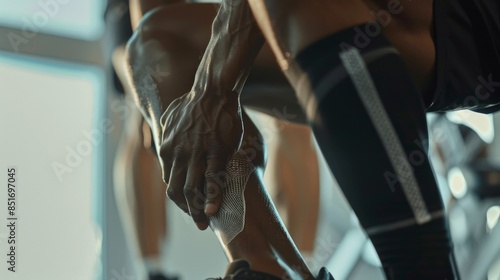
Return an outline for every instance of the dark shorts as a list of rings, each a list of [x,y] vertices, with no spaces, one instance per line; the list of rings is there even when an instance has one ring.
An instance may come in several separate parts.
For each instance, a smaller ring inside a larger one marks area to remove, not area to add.
[[[500,110],[500,0],[434,0],[435,35],[437,59],[437,81],[435,95],[428,107],[428,112],[468,109],[483,113],[490,113]]]

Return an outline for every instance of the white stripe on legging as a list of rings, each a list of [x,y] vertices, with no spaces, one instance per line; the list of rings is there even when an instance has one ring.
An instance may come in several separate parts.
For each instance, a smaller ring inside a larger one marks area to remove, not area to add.
[[[361,100],[367,111],[369,116],[377,131],[392,165],[401,184],[404,193],[414,214],[417,223],[422,224],[431,220],[431,216],[428,211],[412,169],[402,145],[379,96],[378,92],[361,55],[357,49],[350,49],[350,50],[340,53],[340,57],[343,64],[349,74]]]

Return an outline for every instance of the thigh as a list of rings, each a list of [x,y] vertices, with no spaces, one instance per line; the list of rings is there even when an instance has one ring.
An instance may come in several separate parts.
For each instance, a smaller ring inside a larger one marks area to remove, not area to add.
[[[398,50],[406,64],[407,68],[413,79],[426,101],[433,95],[435,88],[436,48],[434,34],[434,0],[407,1],[403,0],[363,0],[370,8],[370,12],[372,21],[365,26],[364,35],[369,38],[374,35],[377,36],[377,26],[381,31]]]
[[[436,54],[435,38],[433,33],[434,19],[433,0],[405,1],[407,0],[361,0],[368,8],[367,22],[359,27],[358,31],[358,35],[369,44],[374,37],[384,35],[394,46],[400,53],[403,60],[406,64],[408,72],[412,77],[415,84],[422,94],[425,101],[433,95],[435,88],[434,82],[435,78]],[[362,49],[364,44],[355,46]],[[334,2],[341,2],[344,0],[331,0]],[[356,39],[352,39],[356,45]]]

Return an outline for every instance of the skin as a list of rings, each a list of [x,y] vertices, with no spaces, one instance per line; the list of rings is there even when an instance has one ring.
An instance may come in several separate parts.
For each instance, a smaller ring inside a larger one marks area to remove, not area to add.
[[[263,116],[263,122],[269,125],[270,129],[264,131],[279,131],[265,137],[269,153],[265,176],[266,187],[271,185],[276,194],[273,198],[284,221],[295,243],[301,252],[313,253],[316,236],[316,232],[319,210],[319,171],[318,160],[310,129],[306,126],[289,123],[285,125],[283,121]]]
[[[297,88],[295,83],[302,74],[295,65],[294,58],[304,48],[323,37],[348,27],[373,20],[371,9],[385,8],[387,1],[335,0],[291,1],[269,0],[225,0],[214,21],[211,38],[200,63],[189,92],[169,102],[163,102],[158,83],[148,91],[136,92],[136,101],[140,106],[143,114],[153,128],[154,136],[157,140],[164,181],[168,183],[168,195],[179,207],[191,215],[201,229],[206,225],[207,216],[215,215],[219,207],[222,182],[216,176],[222,171],[232,154],[241,147],[246,130],[240,103],[241,91],[264,40],[268,42],[281,69],[293,86]],[[393,17],[391,24],[382,31],[400,52],[404,61],[408,64],[412,76],[425,98],[432,92],[435,59],[434,44],[432,37],[432,0],[407,3],[405,12]],[[145,79],[149,85],[154,78],[133,69],[143,69],[155,62],[165,65],[174,65],[175,57],[156,57],[149,61],[139,60],[140,53],[130,52],[131,75],[137,89],[141,87],[140,81]],[[149,41],[143,37],[136,41],[141,41],[144,53],[158,51],[166,47],[157,42]],[[195,201],[202,193],[206,201],[201,209]],[[297,90],[297,100],[306,99],[305,92]],[[142,36],[155,31],[144,28]],[[184,47],[190,47],[190,41],[186,39]]]
[[[301,123],[306,120],[289,84],[280,72],[269,47],[265,45],[257,57],[254,71],[248,81],[248,85],[258,85],[257,89],[246,88],[241,101],[248,107],[278,118],[279,127],[273,138],[277,138],[276,144],[272,147],[269,168],[273,172],[281,173],[283,176],[273,176],[272,185],[276,188],[283,189],[287,194],[287,216],[291,218],[287,223],[292,229],[291,233],[300,248],[307,251],[312,250],[317,220],[317,206],[319,195],[318,171],[313,169],[317,164],[316,156],[302,151],[300,147],[311,147],[310,132],[304,127],[289,125],[288,121]],[[151,111],[146,117],[153,125],[159,123],[159,112],[164,111],[173,100],[188,91],[193,82],[193,78],[200,61],[199,58],[203,53],[210,38],[210,25],[217,13],[217,6],[212,4],[183,4],[156,9],[146,16],[129,43],[128,56],[129,67],[137,71],[129,72],[131,81],[138,89],[145,78],[142,74],[150,70],[158,70],[152,82],[157,90],[153,93],[145,93],[140,97],[135,94],[136,100],[142,100],[144,107]],[[289,161],[279,160],[276,156],[286,155],[310,167],[305,169]],[[307,184],[302,185],[299,178],[286,181],[290,174],[298,174],[297,169],[301,172],[300,178],[310,178]],[[151,94],[158,101],[150,104],[147,94]],[[291,154],[286,151],[291,145],[297,153]],[[180,206],[188,212],[187,205],[184,201]],[[206,223],[203,219],[200,227],[206,229]],[[296,209],[307,208],[298,215]],[[291,193],[303,193],[303,196],[295,196]],[[176,73],[165,77],[162,73]],[[307,216],[307,223],[303,223],[303,217]],[[156,139],[157,144],[160,138],[157,134]],[[162,130],[158,127],[152,131]],[[294,140],[298,138],[302,141]]]
[[[217,180],[217,174],[223,170],[229,158],[241,145],[244,128],[241,118],[241,108],[239,100],[239,94],[257,54],[263,44],[263,39],[259,29],[254,25],[248,6],[232,2],[222,7],[214,22],[212,36],[195,77],[194,84],[190,92],[173,101],[161,117],[161,140],[160,154],[163,170],[164,179],[168,184],[167,195],[181,208],[186,203],[195,222],[199,224],[206,223],[206,214],[213,215],[217,212],[220,202],[221,187],[223,183]],[[206,198],[204,209],[197,209],[193,204],[193,196],[196,192],[205,194]],[[234,26],[234,30],[226,28],[227,24],[225,20],[217,20],[225,8],[232,15],[230,26]],[[218,39],[219,35],[230,41],[231,45],[224,45],[225,41]],[[232,48],[232,44],[239,45],[236,53]],[[211,63],[216,61],[224,61],[225,64]],[[188,137],[176,137],[179,135],[191,135]],[[223,30],[222,34],[216,30]],[[243,38],[251,40],[242,41]]]
[[[181,3],[187,2],[183,0],[129,0],[129,7],[132,27],[134,31],[139,24],[144,15],[150,11],[156,8],[172,4]]]
[[[155,179],[161,176],[161,170],[156,156],[151,149],[152,137],[149,126],[138,111],[134,111],[126,117],[125,124],[126,128],[120,141],[117,152],[115,176],[116,176],[115,193],[123,222],[129,229],[129,238],[132,244],[138,244],[139,253],[144,258],[160,258],[162,242],[166,237],[167,229],[166,206],[166,200],[163,194],[163,183]],[[143,15],[153,9],[162,5],[178,3],[182,1],[171,0],[155,1],[148,1],[130,0],[130,6],[132,27],[135,29]],[[126,85],[127,79],[123,57],[124,57],[124,48],[120,47],[115,50],[113,57],[113,65],[122,84]],[[130,90],[126,89],[128,95]]]
[[[318,40],[348,27],[376,20],[371,11],[387,10],[390,1],[384,0],[365,0],[343,1],[315,0],[310,4],[303,1],[291,1],[283,2],[271,0],[264,1],[258,0],[248,0],[259,25],[272,48],[273,52],[280,63],[282,70],[294,87],[301,73],[297,70],[293,60],[301,50]],[[408,70],[426,100],[432,94],[435,62],[435,48],[432,31],[433,25],[432,0],[414,2],[402,2],[403,12],[396,14],[392,14],[390,23],[381,31],[400,52],[403,59],[408,64]],[[301,91],[297,91],[298,98],[302,100]]]
[[[244,259],[249,261],[252,269],[281,277],[287,279],[314,279],[314,276],[310,272],[281,220],[277,211],[264,186],[262,179],[264,169],[265,147],[264,143],[259,140],[258,145],[242,144],[242,149],[252,161],[256,169],[250,176],[245,189],[245,199],[247,210],[247,214],[245,217],[245,226],[242,232],[235,237],[227,246],[222,245],[230,262],[238,259]],[[243,113],[243,118],[246,129],[243,138],[245,143],[250,143],[249,139],[257,137],[260,138],[258,130],[245,113]]]
[[[387,2],[377,1],[368,1],[322,0],[308,1],[292,0],[288,1],[270,0],[232,0],[224,1],[214,22],[212,36],[198,69],[193,86],[190,92],[175,100],[170,107],[165,110],[160,121],[159,136],[161,140],[160,155],[162,164],[164,180],[169,183],[168,192],[169,197],[182,208],[185,203],[190,204],[193,193],[200,192],[206,195],[204,211],[197,211],[193,218],[198,224],[217,212],[220,202],[220,194],[221,182],[217,182],[215,175],[222,170],[230,157],[240,146],[244,127],[241,121],[239,95],[242,84],[247,76],[265,37],[271,48],[282,70],[296,90],[297,98],[302,100],[307,98],[305,91],[301,91],[296,83],[302,74],[297,68],[293,59],[302,49],[321,38],[351,26],[367,22],[374,19],[370,12],[372,8],[379,7]],[[434,46],[432,38],[432,1],[409,2],[404,12],[394,16],[391,22],[384,30],[384,34],[401,53],[403,60],[409,65],[410,73],[425,97],[431,92],[426,89],[431,88],[435,59]],[[183,173],[189,175],[183,179]]]
[[[210,35],[209,23],[213,20],[216,11],[213,5],[197,5],[175,5],[158,8],[145,16],[128,45],[126,53],[128,66],[127,79],[136,99],[142,104],[144,95],[151,96],[156,99],[141,109],[153,127],[160,122],[152,119],[180,94],[189,91],[199,61],[197,53],[202,54]],[[282,223],[261,182],[264,155],[263,144],[259,142],[258,132],[250,121],[245,120],[247,138],[242,141],[250,145],[249,157],[256,158],[255,166],[259,168],[250,178],[245,195],[248,209],[252,209],[251,214],[246,216],[246,226],[243,232],[227,246],[223,246],[229,259],[243,258],[249,261],[253,269],[280,276],[288,274],[294,279],[308,279],[312,277]],[[158,75],[147,81],[153,83],[154,87],[143,87],[143,80],[149,69],[157,70]],[[270,51],[262,55],[262,69],[277,69],[276,64],[269,63]],[[196,210],[184,203],[183,210],[192,215]],[[271,111],[275,107],[267,108],[260,106],[260,111]],[[194,193],[191,206],[196,205],[196,193]],[[188,15],[194,21],[185,21]],[[198,224],[203,230],[207,226]],[[206,38],[204,44],[200,38]],[[307,242],[312,243],[313,238]],[[256,76],[255,81],[260,79]]]
[[[142,117],[138,111],[132,111],[126,121],[126,128],[118,145],[115,172],[115,195],[122,222],[127,229],[129,242],[138,245],[139,254],[144,258],[160,258],[162,240],[166,237],[167,225],[165,210],[166,201],[163,192],[163,184],[154,178],[162,175],[156,156],[144,144],[143,133],[149,133],[149,131],[143,131],[142,125],[143,121]]]

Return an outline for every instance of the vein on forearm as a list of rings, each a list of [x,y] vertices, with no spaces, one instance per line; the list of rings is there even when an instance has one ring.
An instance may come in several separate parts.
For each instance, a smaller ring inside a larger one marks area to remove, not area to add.
[[[195,80],[195,86],[208,88],[222,94],[229,92],[240,92],[247,78],[254,61],[264,42],[264,39],[256,23],[246,0],[226,0],[221,5],[212,27],[212,36],[197,72]]]

